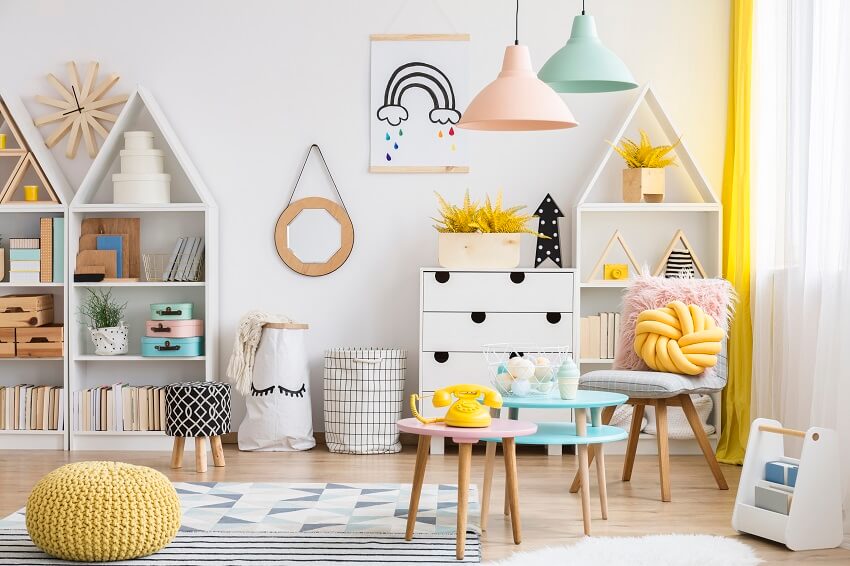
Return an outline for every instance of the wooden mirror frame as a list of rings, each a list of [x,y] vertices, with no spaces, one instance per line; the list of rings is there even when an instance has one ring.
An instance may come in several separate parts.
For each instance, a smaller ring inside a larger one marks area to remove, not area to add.
[[[276,224],[274,236],[276,249],[283,262],[292,270],[302,275],[315,277],[329,274],[339,268],[348,258],[353,248],[354,232],[352,223],[346,211],[340,204],[321,197],[307,197],[291,203],[281,214]],[[328,212],[340,225],[341,237],[340,247],[326,263],[306,263],[301,261],[289,247],[288,234],[288,226],[295,219],[297,215],[305,209],[322,209]]]

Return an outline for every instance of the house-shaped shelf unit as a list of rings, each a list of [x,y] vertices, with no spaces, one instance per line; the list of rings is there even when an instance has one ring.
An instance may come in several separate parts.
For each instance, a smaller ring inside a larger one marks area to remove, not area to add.
[[[69,306],[74,313],[91,290],[110,289],[114,298],[127,305],[124,319],[129,326],[129,350],[126,356],[96,356],[88,329],[79,324],[69,330],[69,378],[71,391],[78,391],[119,381],[136,386],[146,385],[161,386],[176,382],[216,379],[218,331],[218,220],[217,207],[206,185],[160,107],[150,92],[140,86],[130,96],[70,205],[69,240],[70,273],[74,272],[83,220],[89,218],[140,218],[140,255],[159,254],[164,259],[170,256],[180,237],[204,237],[204,277],[199,282],[167,282],[147,279],[143,265],[138,281],[89,283],[71,283]],[[113,204],[112,174],[120,171],[120,150],[124,148],[124,132],[139,130],[154,132],[154,148],[164,151],[165,172],[171,175],[171,204]],[[203,356],[179,358],[141,356],[141,342],[152,303],[193,303],[193,318],[204,320]],[[70,449],[168,449],[163,431],[105,431],[71,431]]]
[[[4,91],[0,91],[0,134],[6,135],[6,149],[0,149],[0,190],[6,189],[0,199],[0,233],[4,267],[0,283],[0,295],[21,294],[51,294],[54,301],[54,322],[68,324],[68,289],[64,269],[50,281],[27,283],[10,283],[9,238],[39,238],[41,218],[66,219],[68,206],[73,196],[71,188],[20,99]],[[10,387],[21,384],[61,386],[68,390],[67,339],[63,356],[44,358],[0,358],[0,387]],[[68,448],[68,433],[63,430],[18,430],[6,428],[0,431],[0,449],[50,449],[61,450]],[[23,185],[35,185],[39,187],[39,200],[33,202],[23,201]],[[62,241],[54,244],[59,246],[64,265],[67,265],[67,220],[61,228]]]
[[[708,277],[721,277],[722,241],[722,212],[717,193],[713,190],[688,149],[687,138],[674,125],[651,86],[642,87],[615,134],[608,141],[617,146],[623,138],[639,139],[641,129],[646,131],[655,145],[679,142],[675,150],[677,166],[666,168],[666,188],[664,201],[660,203],[627,203],[622,200],[622,171],[626,166],[611,145],[605,144],[605,151],[575,205],[573,255],[579,279],[581,316],[585,317],[602,312],[620,312],[622,291],[628,286],[629,280],[613,281],[603,279],[603,266],[592,274],[612,237],[617,231],[645,275],[652,274],[668,250],[675,235],[681,230]],[[636,271],[622,245],[613,245],[602,263],[628,264],[630,279]],[[580,354],[581,371],[585,372],[612,366],[612,360],[592,359]],[[716,428],[715,439],[719,436],[720,418],[720,395],[715,395],[713,411],[709,421]],[[695,442],[673,442],[670,449],[682,452],[698,450]],[[679,242],[674,249],[685,249]]]

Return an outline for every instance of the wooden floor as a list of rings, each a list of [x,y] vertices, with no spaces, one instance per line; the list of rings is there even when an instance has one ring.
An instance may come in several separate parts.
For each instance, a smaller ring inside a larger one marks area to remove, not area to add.
[[[157,468],[174,481],[383,482],[411,483],[416,447],[405,447],[404,453],[395,455],[357,456],[329,454],[323,446],[306,453],[260,453],[240,452],[232,445],[226,445],[227,468],[210,468],[206,474],[194,474],[192,457],[185,458],[189,468],[169,470],[170,454],[155,452],[84,452],[0,451],[0,516],[5,516],[24,506],[28,493],[39,477],[62,464],[79,460],[112,459]],[[722,466],[731,490],[721,492],[715,488],[709,471],[700,456],[672,457],[672,503],[660,503],[657,460],[650,456],[638,456],[631,483],[619,481],[623,457],[609,456],[606,460],[608,470],[609,520],[601,521],[595,482],[592,483],[593,536],[629,536],[664,533],[697,533],[739,537],[730,525],[740,467]],[[520,447],[518,455],[523,543],[520,547],[513,545],[509,522],[501,515],[504,474],[497,472],[493,492],[492,511],[488,531],[482,539],[485,560],[502,558],[519,549],[528,550],[555,544],[572,544],[581,538],[582,529],[579,494],[568,494],[568,486],[577,466],[575,456],[549,457],[539,447]],[[748,536],[739,536],[769,563],[787,563],[850,564],[850,550],[841,549],[794,553],[779,545]],[[424,482],[457,483],[457,452],[440,456],[431,456]],[[472,481],[480,486],[483,470],[483,450],[476,449],[473,458]]]

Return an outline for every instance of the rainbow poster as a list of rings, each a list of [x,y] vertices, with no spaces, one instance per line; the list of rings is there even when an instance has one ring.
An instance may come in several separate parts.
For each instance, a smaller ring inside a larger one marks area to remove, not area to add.
[[[468,134],[456,127],[468,102],[469,38],[467,34],[419,34],[415,35],[371,35],[370,149],[370,172],[416,173],[427,172],[468,172]]]

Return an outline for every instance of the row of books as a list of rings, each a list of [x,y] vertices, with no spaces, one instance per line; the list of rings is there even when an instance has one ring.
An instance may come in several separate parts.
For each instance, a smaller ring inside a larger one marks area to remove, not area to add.
[[[620,314],[615,312],[600,312],[599,314],[580,318],[580,340],[581,354],[582,358],[603,359],[614,359],[619,349],[618,339],[620,331]]]
[[[13,386],[0,386],[0,430],[64,430],[64,388],[57,386],[41,386],[22,384]]]
[[[204,253],[204,239],[200,237],[180,237],[176,243],[172,253],[164,267],[163,276],[163,281],[200,281],[202,277],[202,269]]]
[[[159,431],[165,429],[165,388],[156,386],[132,386],[121,383],[111,385],[101,386],[73,392],[71,412],[74,431]]]
[[[10,267],[9,282],[16,283],[63,282],[64,266],[64,218],[45,217],[40,219],[40,236],[36,238],[9,238]]]

